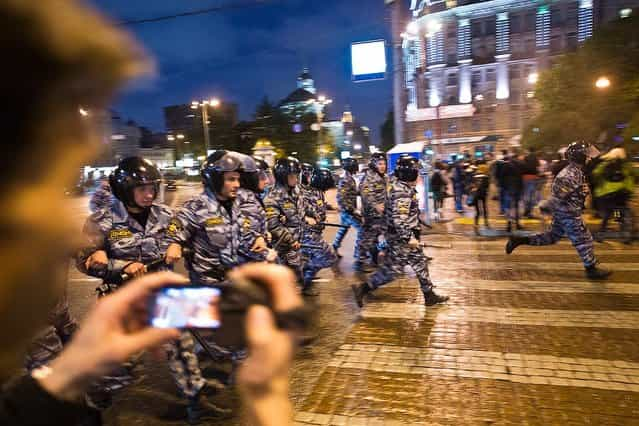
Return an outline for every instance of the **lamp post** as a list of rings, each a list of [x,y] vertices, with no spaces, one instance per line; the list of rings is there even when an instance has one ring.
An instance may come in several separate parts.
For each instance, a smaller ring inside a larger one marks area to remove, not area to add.
[[[208,107],[218,108],[221,104],[220,100],[216,98],[213,98],[209,100],[197,101],[193,101],[191,105],[191,109],[195,109],[202,108],[202,121],[204,134],[205,152],[207,157],[210,149],[209,119],[208,112]]]

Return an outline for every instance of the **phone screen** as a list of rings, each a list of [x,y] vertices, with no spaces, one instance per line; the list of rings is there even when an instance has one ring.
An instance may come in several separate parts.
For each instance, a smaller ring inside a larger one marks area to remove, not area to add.
[[[219,328],[221,324],[221,318],[219,308],[221,293],[218,288],[210,287],[176,286],[174,287],[165,287],[157,291],[150,302],[150,325],[159,328]]]

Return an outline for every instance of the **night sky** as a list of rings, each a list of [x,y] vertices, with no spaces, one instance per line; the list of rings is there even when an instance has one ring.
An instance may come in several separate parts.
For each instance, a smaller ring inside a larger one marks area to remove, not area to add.
[[[324,0],[320,1],[284,0],[266,0],[260,5],[153,23],[127,26],[156,59],[158,71],[155,77],[130,85],[113,107],[123,116],[158,131],[164,130],[162,106],[188,102],[192,100],[213,97],[237,103],[240,109],[240,119],[250,119],[259,101],[266,95],[273,101],[279,101],[295,88],[296,78],[304,66],[309,67],[319,92],[333,99],[329,112],[331,118],[339,117],[345,105],[349,104],[357,120],[372,129],[373,141],[379,141],[379,128],[392,104],[392,84],[390,71],[386,80],[355,84],[350,80],[350,42],[382,38],[390,41],[390,24],[383,0]],[[96,6],[117,21],[154,17],[227,4],[248,3],[245,0],[92,0]],[[388,49],[389,72],[391,57]]]

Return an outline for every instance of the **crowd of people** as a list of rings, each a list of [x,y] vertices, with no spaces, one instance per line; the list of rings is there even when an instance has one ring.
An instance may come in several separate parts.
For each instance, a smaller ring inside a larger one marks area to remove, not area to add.
[[[535,219],[541,214],[538,209],[542,201],[549,193],[550,185],[556,177],[569,163],[565,156],[566,149],[562,149],[555,157],[539,154],[534,147],[527,151],[516,148],[512,152],[504,149],[496,159],[490,152],[480,159],[460,158],[450,163],[436,162],[430,180],[436,222],[442,220],[445,199],[453,196],[455,212],[464,215],[466,206],[475,209],[475,229],[478,234],[480,219],[486,228],[490,228],[488,217],[488,201],[495,201],[499,216],[506,218],[506,232],[510,233],[514,230],[523,230],[520,218]],[[601,156],[598,152],[592,152],[592,159],[584,168],[587,184],[589,188],[593,216],[603,218],[597,237],[600,242],[604,239],[611,216],[619,222],[626,242],[632,242],[632,214],[630,203],[639,177],[639,173],[627,156],[623,147],[615,147]]]

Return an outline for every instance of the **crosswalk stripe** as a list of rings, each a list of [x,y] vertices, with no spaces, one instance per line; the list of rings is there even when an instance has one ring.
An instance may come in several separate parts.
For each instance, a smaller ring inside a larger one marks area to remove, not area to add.
[[[574,293],[592,293],[615,294],[639,294],[639,283],[598,283],[571,281],[567,282],[533,281],[504,281],[469,279],[465,279],[461,283],[451,278],[437,281],[437,286],[443,288],[496,291],[539,292]],[[405,284],[406,287],[416,288],[414,283]]]
[[[423,348],[383,345],[347,344],[340,347],[329,362],[328,367],[361,369],[373,371],[406,374],[501,380],[520,383],[578,387],[624,391],[639,392],[639,363],[616,360],[559,357],[546,355],[527,354],[433,348]]]
[[[471,269],[479,271],[484,270],[523,270],[527,271],[544,270],[584,270],[583,264],[576,262],[573,263],[561,262],[554,263],[550,262],[519,262],[515,263],[507,262],[491,262],[481,261],[477,259],[464,259],[464,264],[450,262],[449,259],[444,258],[436,259],[431,263],[439,270],[450,270]],[[639,271],[639,263],[610,263],[606,262],[605,266],[615,271]]]
[[[436,308],[427,308],[420,304],[394,303],[371,303],[362,310],[361,314],[362,318],[385,318],[415,320],[426,319],[434,321],[469,322],[478,322],[517,325],[533,325],[555,327],[601,328],[622,329],[639,329],[639,312],[629,311],[556,310],[521,308],[505,308],[457,305],[453,306],[443,306]]]

